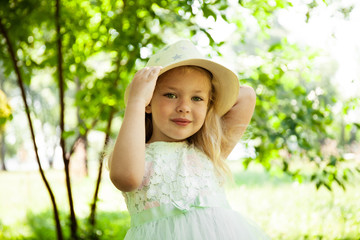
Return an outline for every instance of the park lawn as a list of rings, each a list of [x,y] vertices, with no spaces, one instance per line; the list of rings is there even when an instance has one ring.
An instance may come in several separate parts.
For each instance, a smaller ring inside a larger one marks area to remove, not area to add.
[[[360,240],[360,194],[359,177],[354,178],[345,191],[338,186],[334,186],[332,193],[323,187],[316,191],[314,183],[304,182],[300,184],[285,176],[279,177],[272,177],[261,168],[256,167],[244,172],[238,163],[234,165],[235,169],[234,184],[228,186],[228,197],[232,207],[256,222],[274,239],[337,239]]]
[[[345,192],[340,188],[336,186],[332,192],[325,189],[316,190],[312,183],[306,182],[301,184],[291,181],[287,176],[277,177],[272,177],[259,166],[253,165],[247,170],[243,169],[240,161],[232,161],[230,165],[234,173],[234,181],[227,184],[226,188],[229,201],[233,208],[258,224],[273,239],[295,240],[300,239],[360,239],[360,193],[359,178],[354,178]],[[0,172],[0,239],[55,239],[55,234],[50,200],[38,172]],[[80,238],[87,239],[91,236],[100,239],[122,239],[131,222],[121,193],[113,187],[105,169],[100,189],[96,230],[92,231],[88,229],[87,219],[89,212],[89,206],[93,195],[96,172],[91,172],[90,177],[82,178],[72,177],[73,194],[76,213],[79,220],[80,231]],[[61,217],[65,237],[69,237],[68,222],[68,203],[63,172],[58,170],[49,170],[46,174],[54,191]]]

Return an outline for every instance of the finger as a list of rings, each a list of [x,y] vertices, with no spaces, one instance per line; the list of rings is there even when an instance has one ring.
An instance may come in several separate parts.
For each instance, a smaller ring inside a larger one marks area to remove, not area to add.
[[[161,72],[161,67],[155,67],[152,69],[151,70],[149,77],[154,78],[158,78],[159,74],[160,70]]]
[[[137,79],[138,78],[142,78],[144,74],[147,70],[147,68],[143,68],[143,69],[137,71],[134,76],[133,80]]]
[[[147,69],[145,75],[146,73],[146,79],[148,79],[150,81],[154,80],[155,77],[155,80],[158,76],[159,72],[160,72],[162,67],[156,66],[155,67],[151,67]]]
[[[151,75],[158,74],[160,71],[160,67],[150,67],[147,71],[148,74]]]

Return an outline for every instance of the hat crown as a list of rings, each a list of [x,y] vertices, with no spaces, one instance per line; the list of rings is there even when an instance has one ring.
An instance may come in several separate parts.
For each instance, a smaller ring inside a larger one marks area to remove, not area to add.
[[[204,58],[190,40],[181,40],[171,45],[169,45],[163,48],[151,57],[148,62],[146,66],[148,67],[153,66],[160,66],[165,67],[169,65],[189,59],[202,59]]]

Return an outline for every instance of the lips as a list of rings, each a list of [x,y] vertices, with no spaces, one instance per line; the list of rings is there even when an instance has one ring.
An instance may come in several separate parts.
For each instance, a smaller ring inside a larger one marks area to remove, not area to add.
[[[171,119],[171,121],[172,121],[176,124],[180,126],[186,126],[191,123],[191,121],[187,119],[183,118],[174,118],[176,119]]]

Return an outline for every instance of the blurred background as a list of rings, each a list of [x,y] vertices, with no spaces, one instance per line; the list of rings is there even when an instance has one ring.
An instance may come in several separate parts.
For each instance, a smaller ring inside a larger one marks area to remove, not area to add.
[[[184,38],[193,41],[205,55],[230,67],[239,75],[240,83],[252,86],[257,94],[256,110],[247,132],[228,158],[235,178],[225,186],[232,207],[257,223],[273,239],[360,239],[360,30],[360,2],[356,0],[228,0],[180,0],[176,1],[86,0],[0,0],[0,239],[123,239],[131,223],[122,194],[109,182],[106,157],[121,125],[124,109],[124,90],[136,71],[143,67],[150,56],[165,45]]]

